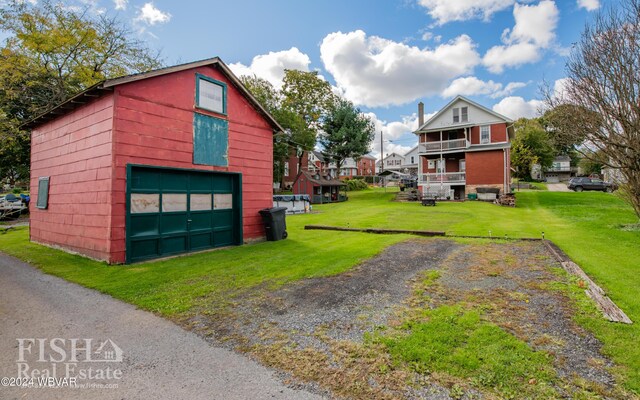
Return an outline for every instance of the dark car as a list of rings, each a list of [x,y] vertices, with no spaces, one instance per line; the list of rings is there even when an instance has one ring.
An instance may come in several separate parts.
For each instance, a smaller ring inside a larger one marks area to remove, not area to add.
[[[617,189],[616,185],[612,183],[603,181],[597,178],[581,177],[571,178],[568,184],[568,188],[577,192],[581,192],[584,190],[594,190],[608,192],[612,192]]]

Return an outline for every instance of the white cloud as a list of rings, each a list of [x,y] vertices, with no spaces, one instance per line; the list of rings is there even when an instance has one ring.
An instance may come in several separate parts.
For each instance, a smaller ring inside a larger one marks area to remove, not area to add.
[[[371,154],[379,158],[380,156],[380,136],[382,131],[384,146],[384,154],[396,153],[403,155],[413,148],[417,143],[417,137],[412,132],[418,128],[418,117],[416,113],[409,116],[404,116],[401,121],[396,121],[388,122],[377,118],[376,114],[372,112],[363,113],[373,121],[375,128],[375,137],[372,143]],[[425,121],[436,113],[425,115]]]
[[[559,12],[554,1],[550,0],[544,0],[536,5],[526,5],[516,4],[513,11],[515,22],[513,29],[504,31],[502,35],[503,45],[495,46],[489,49],[483,58],[483,63],[492,73],[502,73],[506,67],[516,67],[524,64],[538,61],[541,57],[541,50],[550,47],[555,39],[555,31],[558,22]]]
[[[508,96],[516,90],[526,86],[527,84],[523,82],[510,82],[505,87],[502,83],[494,82],[493,80],[483,81],[473,76],[455,79],[442,93],[442,97],[453,97],[457,95],[463,95],[467,96],[476,95],[487,95],[493,98]]]
[[[436,20],[437,24],[441,25],[451,21],[461,21],[481,18],[486,21],[495,13],[509,7],[514,4],[515,0],[419,0],[418,4],[427,9],[430,16]]]
[[[114,5],[116,10],[126,10],[128,2],[128,0],[114,0]]]
[[[320,46],[321,58],[327,71],[332,74],[342,95],[356,104],[374,107],[405,104],[418,98],[439,93],[446,87],[449,80],[470,72],[480,62],[475,44],[468,35],[462,35],[447,43],[439,45],[434,49],[422,49],[374,36],[367,37],[365,32],[358,30],[350,33],[337,32],[326,35]]]
[[[290,48],[292,49],[276,52],[270,52],[267,54],[255,56],[249,67],[241,63],[233,63],[228,65],[237,76],[245,75],[255,75],[268,81],[277,88],[281,87],[285,69],[289,69],[305,71],[309,71],[310,58],[295,47]]]
[[[162,11],[155,7],[152,2],[148,2],[143,5],[135,19],[135,21],[139,21],[151,26],[158,24],[164,23],[168,22],[171,18],[171,14]]]
[[[539,115],[544,106],[544,102],[539,100],[534,99],[527,101],[521,97],[512,96],[510,97],[506,97],[492,107],[493,110],[514,120],[524,117],[525,118],[532,118]]]
[[[577,3],[578,7],[586,9],[588,11],[593,11],[597,10],[600,6],[600,1],[598,0],[578,0]]]

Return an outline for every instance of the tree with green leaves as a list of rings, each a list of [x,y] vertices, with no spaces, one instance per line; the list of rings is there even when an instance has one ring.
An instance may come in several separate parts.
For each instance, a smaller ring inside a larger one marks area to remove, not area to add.
[[[82,10],[62,6],[49,0],[34,2],[11,0],[0,11],[0,29],[8,35],[0,50],[0,116],[1,120],[0,145],[0,165],[16,165],[16,171],[10,171],[12,177],[22,179],[28,177],[29,161],[29,135],[19,129],[20,125],[83,90],[105,79],[149,70],[163,66],[158,53],[152,51],[142,42],[133,38],[128,28],[117,19],[103,14],[95,16],[89,12],[88,7]],[[7,172],[3,172],[2,178],[7,177]]]
[[[515,170],[515,176],[521,179],[526,179],[530,177],[531,169],[534,164],[538,164],[543,168],[547,168],[552,166],[554,158],[557,152],[553,146],[553,143],[548,133],[538,119],[531,119],[521,118],[515,122],[514,126],[515,130],[515,138],[512,143],[511,156],[511,162],[512,166]]]
[[[288,108],[283,105],[283,96],[282,92],[276,89],[271,83],[264,79],[255,76],[245,76],[240,77],[241,82],[285,130],[284,132],[274,135],[273,160],[273,181],[282,183],[284,175],[284,165],[292,150],[296,148],[295,140],[296,132],[305,131],[307,127],[305,120],[296,112]]]
[[[282,93],[283,97],[282,107],[287,110],[291,110],[300,116],[305,121],[305,127],[292,131],[290,141],[299,149],[298,164],[298,170],[301,170],[303,151],[310,151],[314,149],[319,129],[322,125],[322,121],[333,108],[337,101],[337,97],[332,91],[331,86],[326,80],[319,78],[317,71],[309,72],[294,70],[285,70],[285,75],[283,81]]]
[[[619,4],[613,5],[598,12],[595,17],[585,28],[579,41],[574,45],[566,65],[567,76],[561,95],[549,89],[546,92],[546,106],[556,114],[553,124],[560,134],[583,145],[578,148],[586,158],[600,153],[604,156],[599,161],[620,176],[621,191],[640,219],[640,29],[640,0],[623,0]]]
[[[372,121],[350,102],[341,99],[324,119],[322,126],[323,131],[319,136],[319,142],[323,148],[323,154],[328,161],[336,163],[337,173],[339,177],[341,167],[347,158],[359,159],[369,151],[369,147],[374,137],[375,131],[375,127]]]

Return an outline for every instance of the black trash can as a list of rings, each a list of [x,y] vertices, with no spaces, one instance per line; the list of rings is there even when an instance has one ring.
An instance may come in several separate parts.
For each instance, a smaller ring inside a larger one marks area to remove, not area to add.
[[[270,241],[276,241],[284,239],[288,236],[286,229],[286,223],[285,219],[287,207],[275,207],[260,210],[259,212],[262,217],[265,228],[267,240]]]

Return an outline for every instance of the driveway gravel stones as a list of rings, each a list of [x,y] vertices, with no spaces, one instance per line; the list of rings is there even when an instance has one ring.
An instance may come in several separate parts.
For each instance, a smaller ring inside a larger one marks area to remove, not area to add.
[[[587,386],[600,395],[616,398],[615,380],[608,370],[614,365],[600,353],[601,343],[589,332],[578,326],[572,319],[575,309],[566,292],[553,288],[570,286],[570,280],[540,242],[514,242],[456,241],[440,239],[414,239],[390,247],[377,256],[340,275],[308,279],[286,285],[274,291],[261,288],[234,300],[234,305],[220,318],[204,313],[194,317],[192,327],[201,333],[206,332],[210,341],[237,348],[278,369],[295,384],[312,384],[306,388],[328,396],[363,398],[483,398],[482,392],[471,390],[462,395],[454,394],[437,379],[405,371],[381,374],[377,370],[391,363],[383,348],[364,344],[368,335],[385,326],[401,323],[403,311],[414,306],[415,291],[426,270],[438,270],[440,277],[427,290],[429,304],[420,306],[436,307],[460,303],[478,303],[486,310],[484,318],[529,344],[533,349],[550,352],[559,380],[558,393],[571,398],[578,386]],[[367,382],[368,388],[362,388],[362,382]]]

